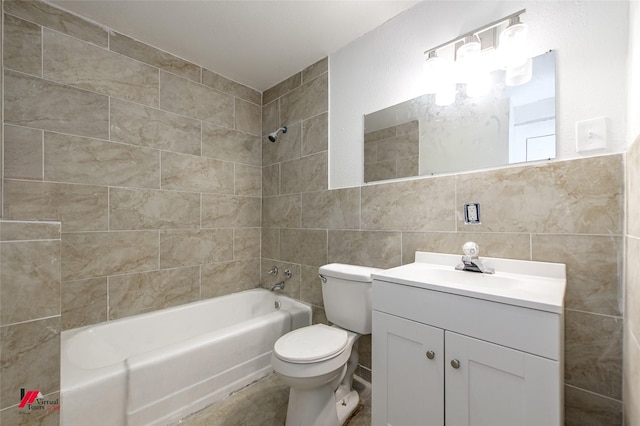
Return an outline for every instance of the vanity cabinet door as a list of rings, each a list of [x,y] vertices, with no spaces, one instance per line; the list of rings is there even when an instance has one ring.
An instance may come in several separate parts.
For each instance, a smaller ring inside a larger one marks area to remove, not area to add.
[[[563,376],[559,362],[450,332],[445,332],[446,347],[445,374],[446,426],[520,426],[560,425],[562,417],[563,395],[559,378]]]
[[[437,426],[444,425],[444,330],[376,311],[373,311],[372,358],[372,425],[377,426]]]

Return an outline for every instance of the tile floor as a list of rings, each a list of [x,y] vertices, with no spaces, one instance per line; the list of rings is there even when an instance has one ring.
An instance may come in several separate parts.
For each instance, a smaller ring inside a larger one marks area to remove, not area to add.
[[[287,408],[289,390],[275,374],[271,374],[224,399],[182,420],[178,425],[183,426],[280,426],[284,425]],[[356,409],[356,414],[345,424],[349,426],[371,426],[371,415],[370,392],[365,388],[361,390],[358,382],[353,384],[358,389],[362,397],[360,406]]]

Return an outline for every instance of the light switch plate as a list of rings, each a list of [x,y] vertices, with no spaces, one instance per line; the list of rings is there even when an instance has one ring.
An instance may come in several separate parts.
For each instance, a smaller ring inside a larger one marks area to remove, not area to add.
[[[592,119],[576,122],[576,152],[582,152],[601,149],[606,149],[607,144],[606,117],[600,117]]]

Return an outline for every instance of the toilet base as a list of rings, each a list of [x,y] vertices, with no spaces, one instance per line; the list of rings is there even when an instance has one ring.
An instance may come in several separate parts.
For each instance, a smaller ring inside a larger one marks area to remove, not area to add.
[[[326,386],[321,389],[308,390],[294,389],[290,389],[289,403],[285,425],[288,426],[342,426],[357,407],[360,401],[358,393],[354,390],[350,392],[344,397],[337,401],[335,399],[334,392],[330,386]]]
[[[360,400],[359,395],[355,390],[352,390],[343,398],[336,402],[336,409],[338,420],[338,425],[343,425],[356,408]]]

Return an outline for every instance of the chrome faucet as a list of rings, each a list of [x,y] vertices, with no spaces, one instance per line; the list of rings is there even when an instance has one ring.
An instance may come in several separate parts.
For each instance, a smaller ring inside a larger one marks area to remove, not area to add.
[[[280,291],[284,290],[285,285],[285,281],[284,280],[272,285],[270,289],[271,291],[282,290]]]
[[[480,260],[478,256],[479,252],[479,246],[474,242],[468,242],[463,245],[463,250],[465,254],[462,257],[462,263],[456,266],[455,269],[458,270],[476,272],[490,274],[494,274],[495,272],[494,268],[490,268],[485,266]]]

